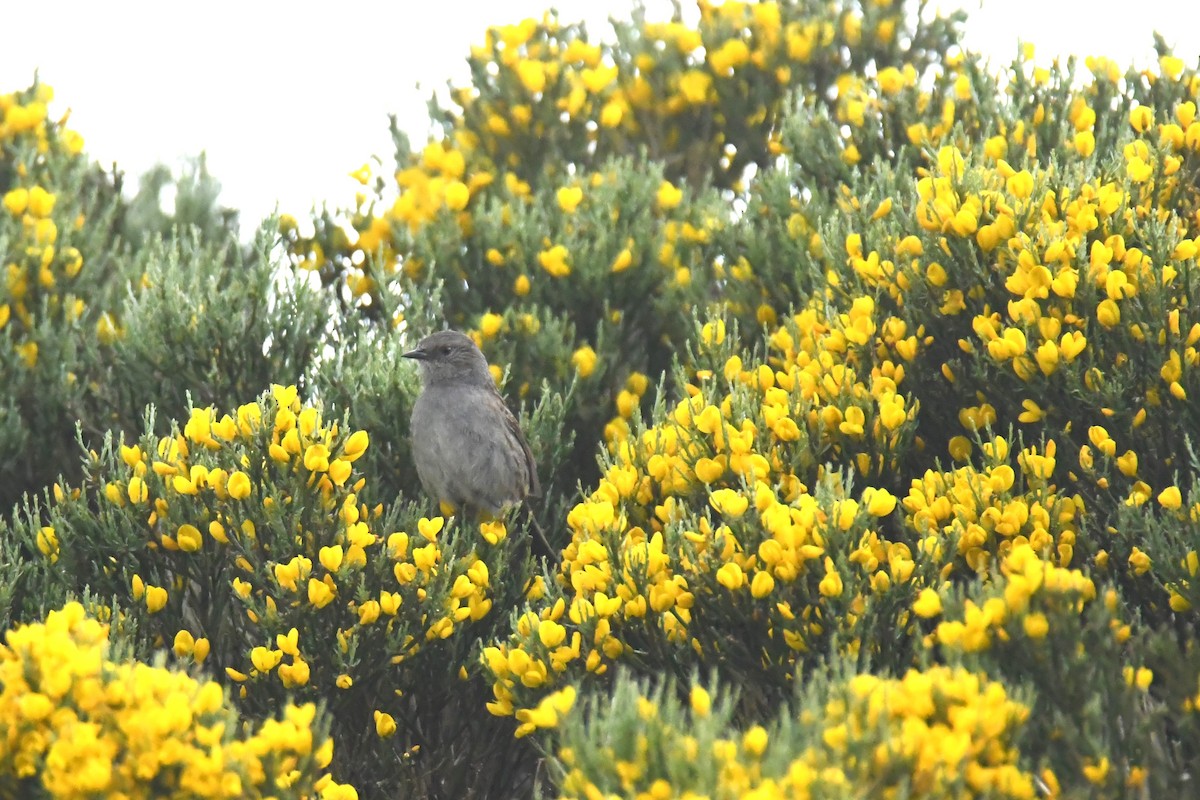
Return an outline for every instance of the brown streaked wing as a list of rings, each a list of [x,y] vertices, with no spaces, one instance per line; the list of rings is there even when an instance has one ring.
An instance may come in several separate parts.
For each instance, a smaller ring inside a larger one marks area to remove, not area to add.
[[[505,412],[505,420],[509,430],[520,445],[523,451],[528,480],[527,494],[531,496],[540,496],[540,487],[535,460],[521,429],[518,421],[501,398],[501,406]]]

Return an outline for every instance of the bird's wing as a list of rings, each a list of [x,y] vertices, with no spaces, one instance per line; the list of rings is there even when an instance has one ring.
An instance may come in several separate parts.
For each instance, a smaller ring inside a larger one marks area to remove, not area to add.
[[[535,460],[517,419],[508,408],[506,404],[501,401],[501,406],[505,411],[505,420],[509,431],[522,448],[528,479],[528,494],[532,496],[540,496],[541,492]]]

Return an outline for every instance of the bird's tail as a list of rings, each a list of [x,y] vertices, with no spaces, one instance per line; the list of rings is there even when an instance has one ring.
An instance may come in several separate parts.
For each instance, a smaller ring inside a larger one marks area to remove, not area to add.
[[[528,503],[522,503],[520,513],[531,534],[530,541],[531,553],[536,557],[543,560],[550,565],[557,566],[561,559],[561,553],[551,545],[544,530],[537,519]]]

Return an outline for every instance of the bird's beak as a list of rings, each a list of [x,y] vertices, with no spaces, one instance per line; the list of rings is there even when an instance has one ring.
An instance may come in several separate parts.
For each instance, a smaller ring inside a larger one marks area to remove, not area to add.
[[[402,354],[402,358],[408,358],[420,361],[427,360],[428,354],[419,348],[408,351]]]

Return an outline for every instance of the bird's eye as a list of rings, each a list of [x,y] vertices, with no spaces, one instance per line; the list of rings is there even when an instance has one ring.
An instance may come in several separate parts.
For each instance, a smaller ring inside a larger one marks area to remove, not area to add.
[[[441,354],[444,356],[448,356],[452,353],[452,348],[448,346],[443,346],[441,349]]]

